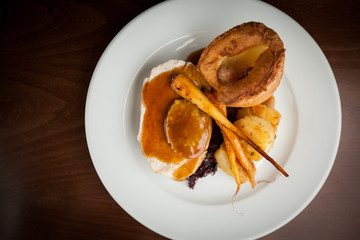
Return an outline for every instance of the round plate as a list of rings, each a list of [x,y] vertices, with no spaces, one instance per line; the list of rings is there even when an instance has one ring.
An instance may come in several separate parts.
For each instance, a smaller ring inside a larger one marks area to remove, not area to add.
[[[99,61],[92,78],[87,97],[85,118],[86,134],[90,153],[97,172],[106,189],[120,206],[139,222],[158,233],[172,239],[253,239],[266,235],[287,223],[304,209],[316,195],[327,178],[336,156],[341,132],[341,111],[339,95],[334,75],[324,55],[318,46],[305,30],[287,15],[267,4],[256,1],[166,1],[149,9],[137,17],[121,30],[109,45]],[[152,68],[170,59],[184,59],[192,52],[208,45],[214,37],[235,26],[248,21],[260,21],[276,31],[283,40],[286,50],[286,55],[284,75],[281,83],[275,94],[277,110],[282,114],[275,145],[269,154],[289,172],[289,177],[280,176],[276,169],[266,161],[259,162],[256,178],[259,182],[255,189],[251,189],[250,184],[243,184],[237,197],[232,202],[232,197],[236,189],[235,181],[220,170],[214,175],[199,180],[194,190],[189,189],[185,182],[177,182],[151,171],[136,139],[138,133],[142,82],[149,75]],[[267,184],[261,180],[274,181]]]

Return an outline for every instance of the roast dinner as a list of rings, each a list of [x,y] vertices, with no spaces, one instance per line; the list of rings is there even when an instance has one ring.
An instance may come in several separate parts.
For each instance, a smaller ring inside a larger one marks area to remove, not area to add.
[[[189,188],[194,188],[197,180],[210,174],[215,174],[218,168],[234,179],[237,187],[234,196],[238,193],[241,185],[249,181],[253,189],[257,183],[255,179],[257,170],[254,162],[264,159],[268,161],[283,175],[287,177],[287,173],[273,158],[268,155],[274,144],[281,115],[275,108],[275,102],[274,94],[283,76],[285,57],[284,44],[276,32],[261,22],[247,22],[234,27],[213,39],[208,46],[193,53],[189,53],[189,57],[184,60],[171,59],[153,68],[148,77],[144,79],[141,93],[140,124],[137,138],[140,144],[142,152],[148,162],[150,168],[155,172],[166,176],[177,181],[187,181]]]

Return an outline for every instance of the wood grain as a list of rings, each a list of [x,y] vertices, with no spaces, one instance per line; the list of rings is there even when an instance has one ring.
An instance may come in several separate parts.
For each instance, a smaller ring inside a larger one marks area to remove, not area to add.
[[[131,1],[120,0],[108,1],[1,1],[0,6],[0,239],[166,239],[140,224],[119,207],[104,188],[93,167],[86,143],[84,124],[84,112],[87,90],[95,65],[111,39],[135,16],[158,2],[141,0]],[[340,146],[333,169],[323,188],[307,208],[287,225],[262,239],[358,239],[360,235],[359,178],[360,111],[359,104],[360,80],[360,19],[357,12],[360,8],[358,1],[319,1],[311,0],[290,2],[283,0],[267,1],[291,16],[309,32],[324,52],[335,74],[341,97],[343,124]]]

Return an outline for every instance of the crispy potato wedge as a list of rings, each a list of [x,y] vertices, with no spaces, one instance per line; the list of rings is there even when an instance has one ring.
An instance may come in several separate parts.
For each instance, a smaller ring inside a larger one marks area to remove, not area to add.
[[[253,115],[266,120],[270,122],[276,132],[277,127],[279,124],[281,118],[281,114],[278,111],[263,104],[262,104],[251,107],[243,108],[239,108],[237,111],[236,118],[237,120],[245,117],[246,116]]]
[[[270,122],[266,120],[253,115],[245,116],[245,117],[234,122],[235,125],[240,129],[265,152],[269,152],[273,145],[276,137],[276,133]],[[262,155],[261,155],[250,145],[244,141],[240,142],[245,150],[245,152],[247,157],[255,161],[262,159]]]
[[[232,177],[234,177],[234,175],[232,171],[232,167],[229,161],[227,151],[225,145],[226,144],[222,144],[217,150],[214,155],[214,156],[218,163],[218,167],[223,170],[226,174]],[[248,181],[249,179],[245,169],[239,164],[238,163],[239,169],[239,173],[238,175],[239,183],[242,184]],[[251,160],[251,163],[254,173],[256,173],[256,169],[254,164]]]
[[[281,114],[276,110],[272,108],[270,108],[265,105],[260,104],[262,105],[257,105],[253,107],[252,106],[253,115],[266,120],[271,123],[271,124],[275,130],[275,132],[279,124],[281,118]]]

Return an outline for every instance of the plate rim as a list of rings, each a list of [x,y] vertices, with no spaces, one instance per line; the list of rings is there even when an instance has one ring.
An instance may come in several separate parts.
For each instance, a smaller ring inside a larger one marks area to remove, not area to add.
[[[94,89],[94,84],[97,72],[100,68],[101,64],[106,57],[108,53],[111,49],[113,44],[124,31],[132,26],[133,23],[140,20],[143,16],[151,11],[162,6],[173,4],[173,2],[180,2],[178,1],[171,1],[169,2],[162,2],[154,6],[140,14],[123,27],[119,32],[113,39],[109,44],[103,53],[98,62],[95,69],[90,82],[87,95],[85,109],[85,125],[86,139],[88,146],[91,158],[97,173],[102,183],[109,193],[112,198],[129,214],[135,219],[146,227],[164,236],[172,238],[174,237],[168,232],[160,230],[148,223],[141,221],[137,216],[133,216],[132,212],[125,205],[118,202],[111,193],[112,191],[106,183],[103,180],[100,172],[94,160],[96,157],[93,149],[91,149],[92,146],[89,128],[90,128],[89,115],[90,103],[89,99],[93,93]],[[308,201],[303,203],[303,205],[295,212],[286,219],[285,222],[278,223],[277,227],[266,232],[260,233],[256,237],[264,236],[278,229],[283,226],[290,221],[295,217],[311,202],[321,189],[330,173],[335,160],[339,145],[340,142],[342,118],[341,109],[340,97],[334,74],[333,73],[329,64],[325,56],[315,41],[300,25],[295,23],[307,33],[309,37],[317,47],[320,55],[327,64],[328,69],[331,74],[334,81],[333,83],[337,94],[336,99],[337,97],[338,112],[337,116],[338,128],[337,137],[334,143],[336,147],[332,154],[332,159],[333,159],[329,165],[327,170],[324,174],[326,177],[322,179],[312,193],[312,195],[308,197]],[[274,8],[274,7],[266,3],[260,2],[263,4]],[[279,11],[284,14],[290,19],[292,19],[284,13],[277,9]],[[128,84],[131,85],[132,81]]]

